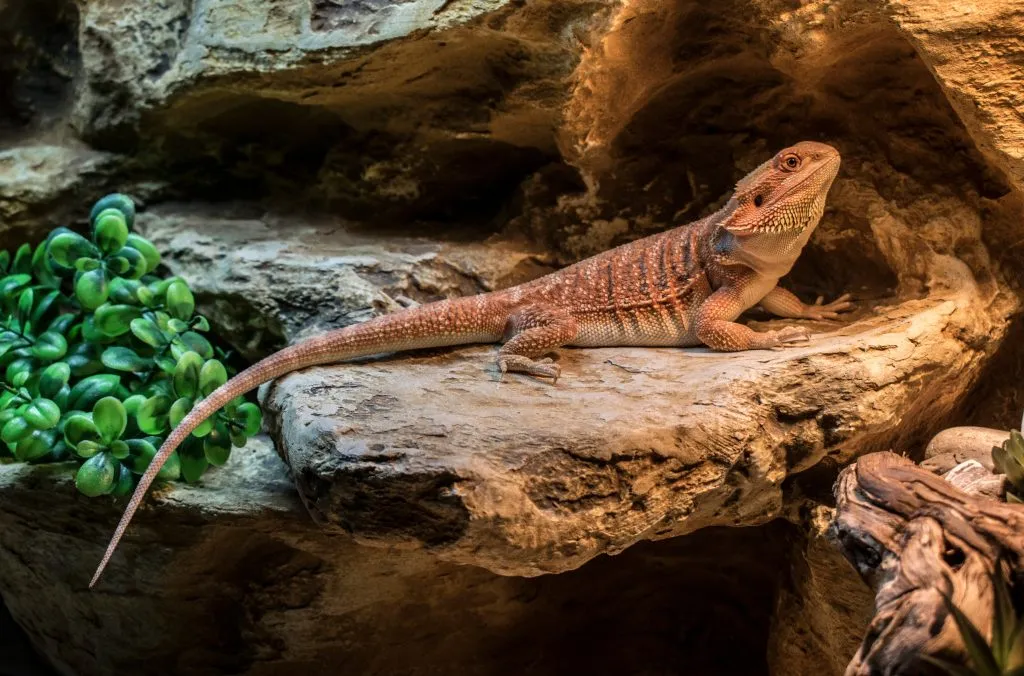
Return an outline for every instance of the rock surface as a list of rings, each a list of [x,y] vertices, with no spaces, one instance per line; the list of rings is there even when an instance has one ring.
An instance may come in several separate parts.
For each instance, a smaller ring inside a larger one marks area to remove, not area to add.
[[[266,443],[257,440],[200,488],[166,488],[140,513],[101,585],[91,592],[85,587],[121,507],[112,501],[87,499],[75,493],[65,468],[0,465],[0,577],[11,612],[61,674],[220,674],[335,676],[341,664],[350,673],[501,675],[587,673],[684,673],[702,676],[767,673],[765,647],[789,545],[799,537],[784,522],[748,529],[709,529],[686,538],[637,546],[617,557],[599,559],[570,574],[532,578],[503,577],[478,568],[448,564],[420,550],[367,548],[313,526],[300,506],[283,465]]]
[[[427,546],[445,559],[482,566],[503,574],[528,575],[573,569],[600,553],[616,553],[638,541],[677,536],[711,525],[755,525],[781,514],[783,480],[826,457],[850,458],[866,445],[898,440],[903,416],[914,416],[921,406],[940,406],[933,391],[948,392],[980,356],[965,343],[975,304],[967,295],[941,302],[919,301],[872,313],[851,326],[822,332],[811,345],[776,352],[731,354],[671,349],[592,349],[563,352],[563,375],[557,386],[511,377],[499,383],[491,347],[473,348],[433,355],[403,356],[354,365],[308,369],[279,379],[263,397],[270,428],[314,517],[352,532],[369,545],[406,543]]]
[[[116,157],[110,154],[79,147],[43,144],[16,147],[8,150],[0,150],[0,213],[0,227],[4,233],[4,248],[24,240],[33,240],[45,235],[46,229],[54,227],[75,216],[74,211],[85,200],[109,183],[117,163]]]
[[[956,486],[966,494],[1006,502],[1006,490],[1009,486],[1006,475],[999,473],[995,473],[975,459],[960,463],[942,476],[946,481]]]
[[[165,267],[188,280],[202,312],[211,318],[214,330],[252,360],[308,335],[362,321],[378,313],[437,298],[473,294],[514,285],[553,270],[547,255],[521,242],[464,232],[436,233],[432,238],[395,229],[382,233],[328,216],[285,218],[247,204],[215,208],[167,204],[139,216],[139,228],[161,251]]]
[[[993,471],[992,448],[1001,445],[1009,436],[1009,431],[973,426],[947,428],[933,437],[925,449],[921,465],[939,474],[944,474],[960,464],[970,460],[977,461],[989,471]]]
[[[110,150],[137,149],[139,162],[155,171],[173,172],[183,194],[270,196],[289,202],[313,202],[361,219],[489,217],[524,177],[558,157],[555,134],[567,79],[577,59],[578,45],[564,38],[574,25],[587,25],[599,4],[577,0],[523,4],[501,0],[340,3],[330,0],[279,0],[269,3],[172,1],[158,6],[100,0],[82,6],[79,45],[84,76],[71,120],[86,139]]]
[[[969,11],[945,11],[948,6],[941,0],[895,0],[890,3],[897,23],[911,41],[946,93],[948,99],[971,133],[980,151],[1005,173],[1018,191],[1024,191],[1024,77],[1019,65],[1024,49],[1019,36],[1024,25],[1024,10],[1018,4],[1001,0],[983,0],[972,4]],[[986,73],[985,78],[978,78],[979,69]]]
[[[850,656],[855,654],[873,614],[873,593],[828,538],[826,533],[834,511],[808,501],[802,522],[803,537],[793,539],[787,582],[780,587],[776,613],[773,618],[768,654],[770,674],[843,674]]]
[[[616,553],[641,540],[676,536],[710,525],[762,524],[783,512],[783,480],[816,465],[824,456],[841,463],[877,445],[899,444],[919,433],[921,417],[952,406],[989,354],[984,337],[1003,329],[992,311],[1006,306],[993,279],[979,286],[962,263],[919,247],[911,254],[896,243],[909,226],[879,205],[874,215],[879,233],[888,228],[894,240],[882,242],[890,256],[906,263],[904,288],[934,287],[927,299],[862,302],[852,324],[808,323],[819,335],[807,346],[775,352],[722,355],[700,350],[623,349],[564,351],[564,377],[556,387],[512,377],[498,384],[490,346],[307,370],[278,380],[265,399],[269,423],[313,517],[356,534],[365,543],[428,546],[442,557],[507,574],[528,575],[572,569],[600,553]],[[256,357],[270,346],[396,308],[395,298],[415,296],[420,300],[498,288],[546,271],[540,258],[507,239],[443,242],[396,234],[370,233],[342,222],[293,220],[286,226],[260,212],[187,210],[168,205],[140,218],[141,227],[167,254],[165,265],[191,282],[222,333]],[[859,193],[853,185],[837,195],[841,205]]]

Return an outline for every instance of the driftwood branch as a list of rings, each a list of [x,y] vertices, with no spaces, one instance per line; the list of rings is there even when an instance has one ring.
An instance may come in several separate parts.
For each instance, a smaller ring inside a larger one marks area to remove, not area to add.
[[[842,471],[836,484],[837,510],[830,532],[844,554],[876,592],[875,614],[860,649],[846,670],[847,676],[919,673],[921,653],[962,660],[967,658],[958,631],[943,602],[941,593],[947,593],[984,634],[990,634],[993,602],[992,571],[1001,556],[1013,575],[1024,565],[1024,507],[994,500],[982,491],[972,494],[952,483],[959,480],[970,490],[979,484],[978,467],[960,467],[949,472],[946,480],[893,453],[877,453],[865,456]]]

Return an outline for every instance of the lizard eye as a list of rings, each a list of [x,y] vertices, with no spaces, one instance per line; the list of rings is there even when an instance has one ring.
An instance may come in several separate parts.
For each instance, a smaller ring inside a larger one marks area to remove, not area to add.
[[[788,154],[783,158],[782,163],[784,167],[790,170],[795,170],[800,166],[801,162],[800,158],[794,154]]]
[[[762,206],[764,200],[763,195],[758,194],[754,198],[753,202],[756,208]]]

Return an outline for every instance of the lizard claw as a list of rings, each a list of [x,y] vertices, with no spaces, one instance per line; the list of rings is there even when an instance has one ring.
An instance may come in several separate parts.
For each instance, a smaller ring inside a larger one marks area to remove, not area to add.
[[[538,377],[552,377],[552,384],[556,384],[561,372],[561,367],[553,362],[552,358],[545,358],[534,360],[518,355],[506,355],[498,358],[498,364],[503,377],[506,372],[517,372]]]
[[[830,303],[823,305],[824,298],[820,295],[814,304],[807,307],[804,313],[803,318],[815,320],[821,320],[825,319],[834,320],[839,318],[839,313],[852,310],[854,306],[850,301],[851,296],[848,292]]]
[[[811,336],[810,332],[805,327],[787,326],[768,334],[772,342],[771,349],[780,349],[788,345],[795,343],[809,341]]]

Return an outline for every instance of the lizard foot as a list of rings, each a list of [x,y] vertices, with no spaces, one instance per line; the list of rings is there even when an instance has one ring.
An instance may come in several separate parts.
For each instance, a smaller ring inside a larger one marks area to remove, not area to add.
[[[779,349],[790,344],[809,341],[811,334],[805,327],[788,326],[780,329],[764,333],[765,343],[764,347],[771,349]]]
[[[828,304],[822,305],[824,298],[819,296],[814,305],[806,306],[803,316],[803,318],[815,320],[830,319],[838,319],[840,313],[849,311],[853,309],[853,305],[850,301],[851,296],[847,293]]]
[[[506,372],[517,372],[539,377],[552,377],[552,384],[556,383],[561,371],[560,367],[550,358],[545,358],[538,360],[534,360],[518,355],[500,355],[497,361],[503,378]]]

